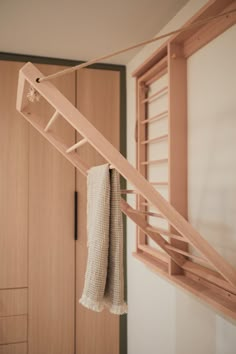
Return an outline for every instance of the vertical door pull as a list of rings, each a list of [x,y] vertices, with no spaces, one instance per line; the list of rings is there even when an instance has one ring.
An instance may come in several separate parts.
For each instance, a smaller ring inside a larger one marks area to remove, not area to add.
[[[77,240],[78,238],[78,193],[76,190],[74,193],[74,239]]]

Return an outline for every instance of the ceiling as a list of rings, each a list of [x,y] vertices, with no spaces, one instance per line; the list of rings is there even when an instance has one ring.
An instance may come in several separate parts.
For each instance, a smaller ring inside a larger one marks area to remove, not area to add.
[[[188,0],[64,0],[0,0],[0,51],[6,52],[81,60],[89,60],[134,44],[152,37],[179,11]],[[137,49],[107,60],[111,63],[125,64],[136,54]]]

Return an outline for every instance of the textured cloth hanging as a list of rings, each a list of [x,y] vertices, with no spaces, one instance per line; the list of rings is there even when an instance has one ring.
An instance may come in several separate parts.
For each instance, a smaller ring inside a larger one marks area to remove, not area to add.
[[[88,256],[84,287],[80,303],[90,309],[99,312],[103,310],[106,305],[109,308],[110,312],[119,315],[127,312],[127,306],[124,301],[124,285],[123,262],[123,229],[122,216],[120,208],[120,186],[119,175],[116,170],[109,170],[109,164],[104,165],[91,168],[88,172],[87,183],[87,220],[88,242]]]

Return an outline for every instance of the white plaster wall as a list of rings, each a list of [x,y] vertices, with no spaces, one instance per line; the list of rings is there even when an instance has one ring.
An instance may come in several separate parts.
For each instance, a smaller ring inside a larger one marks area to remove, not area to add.
[[[189,218],[197,228],[224,257],[236,267],[236,200],[236,156],[235,152],[236,144],[236,24],[199,51],[188,60],[188,134],[189,142],[188,146],[189,154],[188,164],[189,168]]]
[[[188,127],[189,167],[188,171],[189,187],[189,218],[195,226],[214,246],[225,257],[236,267],[236,153],[236,99],[235,95],[236,91],[236,25],[207,46],[196,53],[188,61]],[[236,354],[236,323],[219,315],[210,307],[185,291],[177,288],[164,279],[153,273],[141,263],[132,257],[132,253],[135,249],[135,225],[128,221],[128,301],[129,305],[128,324],[128,354]],[[127,122],[127,135],[128,159],[135,166],[135,142],[134,137],[135,115],[135,81],[130,74],[163,42],[159,42],[145,47],[128,65],[127,70],[128,117]],[[205,0],[191,0],[172,20],[160,33],[166,32],[180,26],[208,1]]]

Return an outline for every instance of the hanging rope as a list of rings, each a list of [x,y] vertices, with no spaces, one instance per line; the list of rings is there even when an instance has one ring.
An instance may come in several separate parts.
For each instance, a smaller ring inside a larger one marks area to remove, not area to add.
[[[223,17],[229,18],[231,14],[235,13],[236,9],[234,9],[214,16],[209,17],[191,24],[187,25],[175,30],[159,36],[153,38],[139,43],[132,46],[128,47],[98,58],[93,59],[84,63],[65,69],[54,74],[49,75],[41,78],[36,78],[38,83],[45,81],[51,80],[64,75],[71,73],[75,71],[89,66],[96,63],[100,62],[104,60],[118,55],[137,48],[154,42],[170,36],[176,34],[191,30],[195,28],[199,27],[216,19]]]

